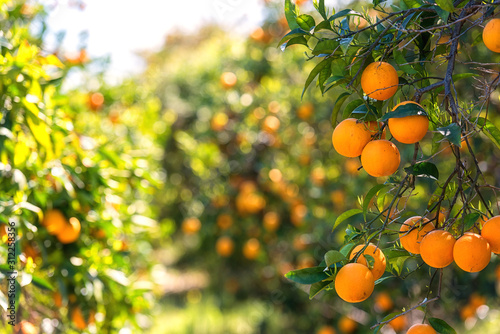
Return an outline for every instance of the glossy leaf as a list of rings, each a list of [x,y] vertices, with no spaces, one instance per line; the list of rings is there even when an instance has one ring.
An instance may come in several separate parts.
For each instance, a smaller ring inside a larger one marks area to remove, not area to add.
[[[323,18],[325,20],[327,20],[327,12],[325,7],[324,0],[314,0],[313,2],[316,9]]]
[[[383,184],[378,184],[371,188],[366,195],[363,201],[363,215],[365,220],[366,220],[366,216],[370,202],[375,195],[382,189],[388,187],[387,185]]]
[[[438,333],[443,334],[456,334],[456,331],[447,323],[443,320],[438,318],[428,318],[428,320],[430,324]]]
[[[446,11],[451,12],[453,12],[455,9],[452,0],[435,0],[436,4],[441,8]]]
[[[325,267],[312,267],[310,268],[306,268],[288,272],[285,277],[297,283],[304,284],[311,284],[319,282],[329,277],[324,271]]]
[[[412,174],[417,177],[423,177],[430,178],[436,180],[440,179],[439,178],[439,170],[438,170],[436,165],[432,163],[428,162],[421,162],[409,167],[406,167],[405,170],[407,173]]]
[[[297,17],[297,12],[296,5],[290,0],[285,0],[285,16],[289,26],[291,30],[295,29],[300,28],[296,21]]]
[[[309,31],[316,25],[315,21],[313,17],[307,14],[303,14],[298,16],[296,21],[300,28],[305,29],[303,30]]]
[[[311,286],[309,292],[309,299],[311,300],[319,293],[328,287],[328,286],[333,283],[329,280],[324,281],[318,282],[311,284]]]
[[[331,122],[333,126],[335,126],[337,122],[337,116],[340,109],[345,101],[351,94],[347,92],[344,92],[338,97],[333,108],[331,116]]]
[[[422,115],[427,116],[427,114],[425,110],[420,106],[416,104],[412,103],[408,103],[408,104],[398,106],[395,110],[387,113],[379,120],[382,121],[386,121],[390,118],[400,118],[408,116],[418,115]]]
[[[324,255],[324,259],[327,267],[329,267],[334,264],[338,262],[340,262],[346,260],[346,258],[343,254],[338,251],[334,250],[330,250]]]
[[[460,126],[455,123],[451,123],[451,124],[445,127],[441,127],[436,129],[436,131],[442,135],[449,141],[456,146],[461,147],[461,130]]]
[[[339,216],[337,218],[334,223],[333,230],[341,223],[347,219],[363,212],[361,209],[352,209],[343,213]]]
[[[307,79],[306,80],[301,96],[302,98],[306,90],[314,79],[321,71],[325,66],[329,66],[331,64],[332,60],[333,59],[325,59],[318,63],[315,67],[310,73]]]
[[[477,122],[478,126],[481,127],[482,132],[499,148],[500,148],[500,130],[490,121],[482,117],[478,117],[474,119],[473,118],[472,123]]]

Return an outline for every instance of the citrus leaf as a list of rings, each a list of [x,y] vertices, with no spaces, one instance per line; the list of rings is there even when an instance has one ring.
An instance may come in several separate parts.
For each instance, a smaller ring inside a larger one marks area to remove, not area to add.
[[[363,254],[364,258],[365,258],[367,263],[367,267],[370,269],[373,269],[375,262],[375,258],[374,260],[373,256],[367,254]]]
[[[333,31],[330,21],[329,21],[325,19],[325,20],[316,25],[315,29],[314,27],[314,32],[316,32],[322,30],[329,30]]]
[[[360,209],[352,209],[343,213],[339,216],[337,218],[335,222],[332,230],[333,230],[341,223],[345,220],[351,217],[360,213],[362,213],[362,210]]]
[[[329,286],[332,282],[328,280],[329,281],[324,281],[313,283],[310,288],[309,293],[309,299],[311,300],[320,292]]]
[[[325,40],[318,42],[312,51],[313,55],[328,54],[332,54],[339,47],[339,43],[337,41],[331,40]]]
[[[453,12],[455,9],[452,0],[435,0],[436,4],[441,8],[449,12]]]
[[[296,28],[288,33],[284,36],[283,37],[278,44],[279,47],[280,45],[283,51],[282,44],[286,41],[292,39],[296,37],[305,37],[303,36],[308,35],[310,34],[306,31],[300,28]]]
[[[299,26],[296,21],[297,17],[297,10],[295,4],[289,0],[285,0],[285,16],[288,23],[290,29],[292,30],[298,28],[299,28]]]
[[[340,262],[346,260],[346,256],[345,256],[341,253],[338,251],[334,250],[330,250],[324,255],[324,259],[327,267],[329,267],[334,264],[338,262]]]
[[[343,17],[349,14],[356,14],[361,15],[361,14],[354,11],[350,9],[345,9],[341,11],[331,16],[331,17],[327,20],[332,21],[338,18]]]
[[[445,137],[449,141],[456,146],[461,147],[461,130],[459,125],[455,123],[451,123],[451,124],[445,127],[441,127],[436,129],[436,131]]]
[[[499,148],[500,148],[500,130],[490,121],[482,117],[478,117],[474,119],[473,118],[472,122],[477,122],[477,124],[481,127],[484,134]]]
[[[464,228],[466,231],[471,229],[481,216],[481,214],[476,212],[472,213],[471,213],[464,217]]]
[[[375,120],[378,115],[377,109],[374,105],[369,105],[370,109],[370,111],[368,111],[367,105],[363,104],[357,107],[352,111],[351,116],[352,116],[359,119],[359,118],[363,117],[367,120]]]
[[[299,27],[307,31],[309,31],[316,25],[315,22],[314,18],[310,15],[306,14],[301,14],[303,15],[298,16],[296,20]]]
[[[349,118],[353,110],[359,106],[365,103],[360,99],[356,99],[348,103],[348,104],[344,110],[343,115],[343,119]]]
[[[436,166],[435,164],[428,162],[421,162],[409,167],[407,167],[404,169],[408,174],[412,174],[416,176],[417,177],[421,177],[430,178],[436,180],[440,179],[439,178],[439,171]]]
[[[288,272],[285,277],[297,283],[304,284],[311,284],[319,282],[329,277],[324,271],[325,267],[312,267],[310,268],[306,268]]]
[[[442,319],[434,318],[429,318],[428,320],[430,324],[438,333],[443,334],[456,334],[456,331],[448,324],[443,320]]]
[[[366,220],[366,216],[371,199],[382,189],[388,186],[384,184],[379,184],[377,185],[376,185],[369,190],[363,201],[363,215],[365,220]]]
[[[351,94],[347,92],[344,92],[338,97],[333,108],[331,118],[331,122],[333,126],[335,126],[337,122],[336,123],[338,113],[341,107],[344,102]]]
[[[303,36],[298,36],[293,38],[292,38],[285,43],[283,43],[280,47],[280,48],[283,52],[287,47],[294,45],[299,45],[297,44],[308,46],[307,41],[307,39]]]
[[[315,0],[313,2],[313,3],[316,9],[320,14],[323,18],[323,19],[327,20],[327,12],[325,7],[324,0],[319,0],[319,2]]]
[[[54,291],[55,288],[46,280],[42,278],[35,276],[33,276],[32,279],[32,283],[36,286],[43,289],[47,290]]]
[[[347,257],[356,244],[354,243],[349,243],[345,245],[340,249],[340,253],[346,257],[347,259]]]
[[[379,284],[385,281],[386,280],[396,277],[394,276],[385,276],[387,277],[382,277],[376,280],[375,281],[375,285]]]
[[[424,109],[420,106],[414,103],[409,103],[407,104],[398,106],[395,110],[387,113],[379,120],[382,121],[386,121],[390,118],[400,118],[415,115],[422,115],[427,116],[427,114]]]
[[[325,59],[318,63],[315,67],[310,73],[305,83],[304,88],[302,92],[301,98],[302,98],[306,90],[314,79],[321,71],[325,66],[329,66],[332,61],[332,59]]]

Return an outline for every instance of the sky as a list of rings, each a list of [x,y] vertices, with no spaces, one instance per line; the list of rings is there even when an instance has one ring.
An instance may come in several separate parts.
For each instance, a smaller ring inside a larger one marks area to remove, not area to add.
[[[264,0],[105,0],[37,0],[49,8],[48,26],[49,28],[48,49],[55,44],[56,32],[65,31],[63,50],[76,52],[82,43],[87,46],[87,50],[91,57],[110,56],[111,61],[107,74],[108,81],[117,81],[128,75],[141,72],[146,64],[135,53],[158,49],[164,42],[167,35],[176,30],[193,33],[205,24],[215,22],[236,33],[248,34],[260,25],[264,18]],[[336,5],[336,2],[344,3],[349,2],[344,0],[328,0],[324,3],[330,7]],[[85,5],[83,11],[73,4],[83,1]],[[86,37],[82,39],[82,31]]]

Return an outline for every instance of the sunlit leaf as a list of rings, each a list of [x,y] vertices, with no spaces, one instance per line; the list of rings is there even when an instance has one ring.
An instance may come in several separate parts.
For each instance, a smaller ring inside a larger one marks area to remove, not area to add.
[[[325,267],[313,267],[311,268],[306,268],[288,272],[285,277],[297,283],[304,284],[312,284],[323,280],[329,277],[324,271]]]
[[[456,334],[456,331],[447,323],[444,320],[430,317],[428,320],[430,324],[438,333],[443,334]]]
[[[363,212],[361,209],[352,209],[343,213],[339,216],[337,218],[334,223],[333,230],[341,223],[347,219]]]

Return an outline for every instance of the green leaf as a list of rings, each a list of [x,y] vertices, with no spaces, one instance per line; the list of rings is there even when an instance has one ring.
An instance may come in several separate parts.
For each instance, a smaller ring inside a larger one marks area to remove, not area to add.
[[[378,114],[377,108],[373,105],[369,105],[370,109],[370,111],[368,111],[367,105],[363,104],[357,107],[352,111],[351,116],[360,119],[358,118],[363,118],[367,121],[372,120],[372,121],[376,121]]]
[[[314,79],[325,66],[329,66],[331,63],[332,59],[325,59],[323,60],[315,66],[315,67],[310,73],[307,79],[306,80],[303,91],[301,97],[302,98],[306,90],[311,83]]]
[[[338,113],[341,107],[345,101],[351,94],[347,92],[344,92],[338,97],[333,108],[331,118],[331,122],[333,126],[335,126],[337,122],[336,123]]]
[[[479,76],[478,74],[470,73],[461,73],[452,76],[453,81],[456,82],[463,79],[472,77]],[[444,86],[441,86],[433,90],[437,93],[439,93],[443,91],[444,90]]]
[[[325,20],[316,25],[315,29],[314,27],[314,32],[316,32],[322,30],[328,30],[333,31],[330,21],[329,21],[325,19]]]
[[[297,283],[304,284],[311,284],[319,282],[329,277],[324,271],[325,268],[321,267],[312,267],[310,268],[306,268],[298,270],[288,272],[285,277]]]
[[[340,262],[346,260],[346,256],[345,256],[341,253],[338,251],[334,250],[330,250],[324,255],[324,259],[327,267],[329,267],[334,264],[338,262]]]
[[[353,243],[347,243],[349,244],[345,244],[340,250],[340,253],[345,257],[347,258],[351,251],[354,247],[357,244]]]
[[[449,141],[456,146],[461,147],[461,129],[459,125],[455,123],[451,123],[451,124],[445,127],[441,127],[436,129],[436,131],[442,135]]]
[[[353,110],[364,103],[364,101],[360,99],[356,99],[348,103],[344,110],[343,114],[342,119],[345,119],[350,117]]]
[[[346,54],[348,49],[354,37],[351,37],[347,38],[342,38],[340,41],[340,45],[342,50],[345,56]]]
[[[435,0],[436,4],[441,8],[449,12],[453,12],[455,9],[452,0]]]
[[[345,9],[333,15],[328,19],[330,22],[338,18],[343,17],[349,14],[355,14],[362,15],[350,9]]]
[[[291,30],[293,30],[297,28],[299,28],[299,26],[296,21],[297,17],[297,10],[295,4],[289,0],[285,0],[285,16],[289,26]]]
[[[328,54],[332,54],[339,47],[339,43],[337,41],[333,40],[325,40],[318,42],[312,51],[313,55]]]
[[[282,46],[282,44],[286,41],[296,37],[303,37],[307,35],[310,35],[309,32],[304,30],[300,28],[296,28],[288,33],[282,38],[278,44],[278,46]]]
[[[395,49],[393,53],[395,60],[398,65],[398,67],[402,69],[406,74],[412,75],[418,73],[411,65],[407,64],[408,62],[405,58],[402,52],[396,49]]]
[[[334,225],[332,231],[341,223],[345,220],[353,216],[363,212],[361,209],[352,209],[343,213],[339,216],[337,218],[334,223]]]
[[[490,121],[486,119],[481,117],[478,117],[474,119],[473,118],[472,123],[477,122],[484,134],[499,148],[500,148],[500,130]]]
[[[325,83],[326,80],[330,77],[331,73],[331,67],[329,66],[325,66],[320,72],[318,78],[318,84],[322,93],[324,93]]]
[[[439,178],[439,171],[436,166],[435,164],[428,162],[421,162],[409,167],[407,167],[404,169],[407,173],[415,175],[417,177],[421,177],[430,178],[436,180],[440,179]]]
[[[400,118],[408,116],[417,115],[422,115],[427,116],[427,114],[425,110],[419,105],[415,103],[406,103],[408,104],[398,106],[395,110],[387,113],[379,120],[382,121],[386,121],[390,118]]]
[[[444,23],[447,23],[450,13],[449,11],[444,10],[438,6],[433,6],[433,7],[436,11],[436,12]]]
[[[280,47],[281,51],[284,51],[287,47],[298,44],[308,46],[307,39],[303,36],[299,36],[292,38],[285,43],[283,43]]]
[[[310,288],[309,293],[309,299],[311,300],[320,292],[328,287],[332,282],[328,280],[326,281],[324,281],[313,283]]]
[[[430,324],[438,333],[443,334],[456,334],[456,331],[448,324],[443,320],[442,319],[434,318],[428,318],[428,320]]]
[[[32,283],[36,286],[42,289],[53,291],[56,289],[46,280],[42,278],[35,276],[33,276],[32,279]]]
[[[307,31],[310,31],[316,24],[314,19],[311,15],[305,14],[301,14],[303,15],[298,16],[296,20],[299,27]]]
[[[367,265],[369,269],[373,269],[375,262],[375,258],[374,260],[373,256],[367,254],[363,254],[364,258],[366,259]]]
[[[316,0],[314,0],[313,3],[316,9],[323,18],[325,20],[327,20],[327,14],[324,2],[324,0],[319,0],[319,2]]]
[[[407,251],[403,249],[397,248],[392,248],[388,249],[385,249],[384,252],[386,259],[390,260],[391,259],[395,259],[401,257],[409,257],[410,255],[411,254]]]
[[[396,277],[394,276],[385,276],[387,277],[382,277],[378,279],[375,281],[375,285],[379,284],[385,281],[386,280]]]
[[[365,220],[366,220],[366,216],[371,199],[382,189],[389,186],[382,184],[378,184],[371,188],[366,195],[363,201],[363,215]]]
[[[471,213],[464,217],[464,230],[470,230],[482,215],[480,213],[474,212],[475,213]]]

